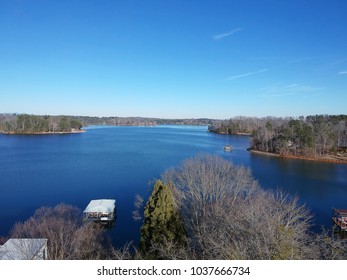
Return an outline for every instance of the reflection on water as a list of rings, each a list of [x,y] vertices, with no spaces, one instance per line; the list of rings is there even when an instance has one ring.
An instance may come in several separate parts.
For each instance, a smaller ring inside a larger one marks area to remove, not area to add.
[[[251,168],[255,177],[258,178],[264,188],[281,188],[294,195],[298,195],[302,203],[304,203],[312,210],[315,219],[316,229],[322,226],[330,227],[331,223],[331,207],[342,208],[347,208],[347,166],[340,164],[333,164],[293,159],[285,159],[254,154],[252,154]]]

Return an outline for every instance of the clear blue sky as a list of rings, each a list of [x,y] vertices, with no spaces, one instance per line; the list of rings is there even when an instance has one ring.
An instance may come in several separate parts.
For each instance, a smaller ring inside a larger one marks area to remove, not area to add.
[[[193,0],[122,0],[0,0],[0,113],[59,114],[103,116],[132,116],[178,118],[194,118],[203,117],[224,119],[236,116],[294,116],[317,114],[347,114],[347,1],[343,0]]]

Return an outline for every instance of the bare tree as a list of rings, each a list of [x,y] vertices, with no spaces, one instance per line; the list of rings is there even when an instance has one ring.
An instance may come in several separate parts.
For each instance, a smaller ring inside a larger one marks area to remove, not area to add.
[[[166,259],[173,260],[178,260],[197,259],[197,257],[195,253],[187,243],[183,245],[182,242],[173,240],[163,236],[162,238],[162,242],[153,242],[148,252],[146,252],[146,256],[145,257],[142,253],[141,255],[144,259],[147,255],[156,254],[157,258],[162,260]]]
[[[137,249],[137,248],[133,246],[132,242],[126,244],[120,248],[116,248],[112,247],[111,249],[111,253],[110,258],[114,260],[125,260],[142,259],[142,255],[141,254]]]
[[[238,240],[238,248],[247,248],[247,250],[242,252],[243,258],[248,259],[299,259],[306,258],[310,253],[307,243],[310,239],[311,214],[304,205],[300,205],[299,201],[297,197],[292,197],[282,191],[278,190],[273,192],[267,191],[259,191],[256,196],[249,199],[247,198],[239,203],[242,209],[238,209],[239,217],[238,222],[234,226],[236,230],[233,240]]]
[[[210,155],[200,155],[184,162],[180,167],[169,170],[163,174],[163,181],[174,186],[174,195],[177,207],[181,209],[183,221],[188,237],[188,243],[193,256],[204,259],[299,259],[305,257],[309,249],[307,243],[309,239],[310,215],[306,207],[300,204],[297,198],[293,198],[281,191],[269,192],[260,188],[257,182],[253,179],[249,170],[243,167],[235,166],[219,157]]]
[[[139,221],[143,219],[143,215],[140,212],[140,210],[143,210],[144,200],[144,198],[138,194],[137,193],[135,197],[134,204],[135,209],[132,213],[133,218],[135,221]]]
[[[105,229],[100,225],[92,222],[88,222],[74,232],[72,240],[72,246],[74,249],[73,255],[73,259],[86,260],[94,260],[107,259],[111,254],[111,246],[105,236]]]
[[[23,223],[17,223],[12,230],[11,236],[15,238],[48,238],[48,255],[50,259],[60,260],[75,259],[96,259],[101,257],[103,248],[102,243],[105,239],[101,238],[103,232],[90,224],[82,224],[82,214],[81,210],[73,206],[64,204],[59,204],[54,207],[43,207],[36,210],[33,216]]]
[[[311,246],[313,249],[315,254],[313,255],[315,259],[330,260],[347,260],[347,239],[342,239],[338,236],[334,236],[330,230],[323,229],[322,233],[314,235],[312,239]]]

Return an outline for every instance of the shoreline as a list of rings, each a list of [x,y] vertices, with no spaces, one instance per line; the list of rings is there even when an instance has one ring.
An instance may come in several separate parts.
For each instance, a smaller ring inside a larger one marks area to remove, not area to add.
[[[269,152],[260,151],[251,149],[247,149],[251,152],[256,154],[269,156],[281,158],[286,159],[295,159],[311,161],[322,162],[330,163],[347,164],[347,158],[343,159],[335,159],[330,157],[332,156],[324,157],[308,157],[296,155],[282,154],[282,155]]]
[[[208,130],[208,132],[216,134],[224,135],[228,135],[233,136],[233,135],[238,136],[252,136],[252,133],[246,132],[229,133],[225,132],[215,132],[217,131]]]
[[[69,131],[53,132],[29,132],[25,133],[11,132],[6,132],[0,131],[0,134],[9,135],[57,135],[74,134],[78,134],[86,132],[86,130],[73,130]]]

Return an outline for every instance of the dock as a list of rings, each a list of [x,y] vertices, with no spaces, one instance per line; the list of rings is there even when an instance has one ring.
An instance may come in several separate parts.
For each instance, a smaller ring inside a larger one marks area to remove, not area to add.
[[[95,200],[91,200],[83,212],[84,218],[84,220],[89,221],[99,222],[103,224],[109,225],[113,223],[115,220],[115,212],[116,200],[112,199],[99,199]]]
[[[333,225],[334,233],[340,235],[341,238],[346,238],[347,236],[347,209],[337,209],[333,208],[332,211],[332,221]]]

